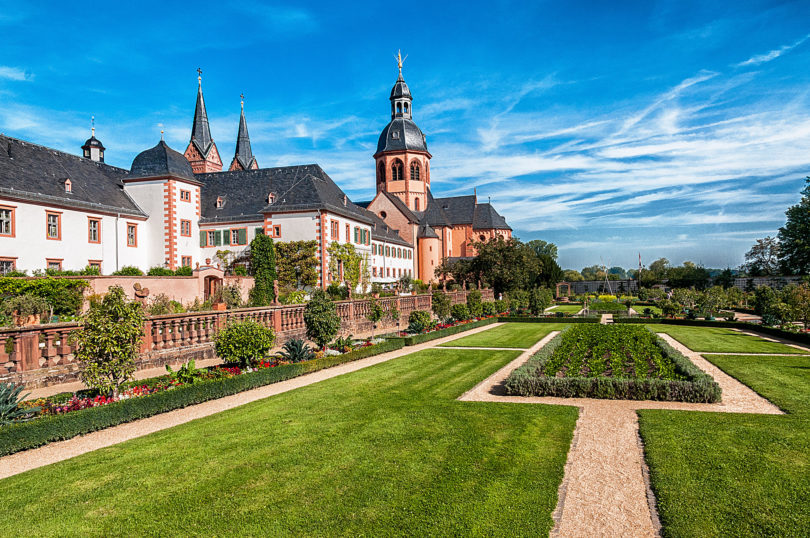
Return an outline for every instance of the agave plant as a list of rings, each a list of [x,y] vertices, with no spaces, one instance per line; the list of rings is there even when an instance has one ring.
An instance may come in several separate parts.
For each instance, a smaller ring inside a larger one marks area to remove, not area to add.
[[[280,354],[281,359],[286,361],[295,363],[310,360],[314,358],[314,354],[311,348],[301,339],[292,339],[283,344],[283,350]]]
[[[0,383],[0,426],[6,425],[18,420],[23,419],[39,411],[40,407],[31,407],[23,409],[19,407],[19,404],[27,395],[20,396],[23,386],[17,386],[13,383]]]

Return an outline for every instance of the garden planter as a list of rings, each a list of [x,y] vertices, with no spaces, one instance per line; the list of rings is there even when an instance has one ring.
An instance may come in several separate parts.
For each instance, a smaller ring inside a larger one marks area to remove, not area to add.
[[[35,314],[31,315],[23,314],[22,315],[15,311],[13,315],[14,319],[15,326],[25,326],[36,325],[40,324],[41,320],[40,314]]]
[[[227,304],[225,303],[214,303],[211,308],[215,311],[219,311],[223,312],[227,310]]]

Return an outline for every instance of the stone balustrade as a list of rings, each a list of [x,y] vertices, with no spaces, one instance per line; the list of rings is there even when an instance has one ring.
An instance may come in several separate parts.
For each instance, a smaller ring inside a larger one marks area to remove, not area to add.
[[[222,312],[214,311],[196,312],[148,317],[144,327],[144,335],[137,367],[141,369],[193,359],[213,358],[213,344],[216,333],[229,322],[250,319],[275,330],[278,343],[305,335],[304,305],[283,305],[269,307],[236,309]],[[0,330],[0,382],[14,381],[33,388],[73,381],[78,378],[79,365],[74,361],[73,348],[70,342],[70,333],[78,327],[74,322],[33,326]],[[340,301],[335,304],[341,320],[341,334],[368,334],[372,325],[366,318],[369,311],[369,299]],[[415,310],[431,310],[431,294],[422,294],[378,299],[385,311],[396,305],[401,314],[400,324],[406,325],[409,314]],[[452,304],[465,303],[467,291],[449,292]],[[397,326],[389,318],[377,324],[380,329],[393,329]],[[482,291],[483,300],[489,301],[494,299],[492,289]]]

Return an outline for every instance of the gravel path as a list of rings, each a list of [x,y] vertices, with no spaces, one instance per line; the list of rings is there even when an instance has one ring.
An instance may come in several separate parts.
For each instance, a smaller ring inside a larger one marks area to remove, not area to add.
[[[494,328],[503,324],[495,323],[436,340],[367,358],[354,361],[230,396],[123,424],[67,440],[51,443],[41,447],[5,456],[0,458],[0,479],[43,466],[65,460],[92,451],[142,436],[256,401],[397,358],[466,336]]]
[[[717,381],[723,392],[723,400],[716,404],[568,398],[506,396],[503,384],[510,373],[524,362],[559,332],[553,332],[506,366],[460,397],[464,401],[527,403],[577,406],[580,411],[560,490],[552,536],[657,536],[661,529],[647,477],[648,473],[639,436],[636,409],[667,409],[696,411],[782,414],[781,410],[741,383],[667,335],[659,335]]]

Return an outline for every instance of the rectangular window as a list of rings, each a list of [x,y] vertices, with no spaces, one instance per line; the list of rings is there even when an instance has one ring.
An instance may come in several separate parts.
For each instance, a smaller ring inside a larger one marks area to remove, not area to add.
[[[16,258],[0,258],[0,274],[4,275],[16,269]]]
[[[181,265],[184,267],[191,267],[192,265],[192,257],[190,256],[182,256],[181,259]]]
[[[347,224],[345,226],[345,242],[350,242],[350,226],[351,225]]]
[[[190,191],[186,190],[180,190],[180,199],[181,201],[190,202],[191,200],[191,195]]]
[[[390,256],[390,248],[391,247],[387,246],[385,248],[385,256],[388,257]]]
[[[101,220],[96,218],[88,218],[88,243],[100,243],[100,236]]]
[[[230,232],[230,245],[238,245],[238,230],[236,229],[231,229]]]
[[[88,267],[98,269],[99,273],[102,269],[102,261],[100,260],[88,260]]]
[[[8,206],[0,206],[0,236],[14,237],[15,233],[14,225],[15,209],[16,208]]]
[[[281,237],[281,230],[280,225],[275,225],[273,228],[274,237],[279,238]]]
[[[390,277],[390,268],[386,268],[386,276]]]
[[[137,224],[131,223],[127,223],[127,247],[137,247]]]
[[[354,243],[357,244],[359,243],[359,229],[358,227],[354,227]]]
[[[61,240],[61,213],[53,212],[46,212],[46,238],[52,240]]]
[[[206,242],[205,246],[214,246],[215,236],[215,232],[213,231],[207,231],[206,233],[207,237],[206,238]]]
[[[62,269],[62,259],[46,259],[46,265],[47,269],[59,271],[63,270]]]
[[[377,276],[377,269],[378,268],[374,267],[372,269],[372,276],[375,277]]]
[[[189,220],[181,220],[180,223],[180,228],[181,236],[187,237],[191,237],[191,221]]]
[[[376,255],[376,244],[372,244],[372,255]]]
[[[331,239],[334,241],[339,241],[339,222],[336,220],[331,220]]]

